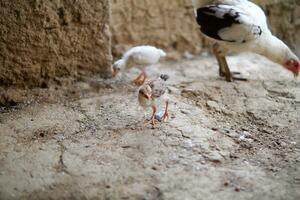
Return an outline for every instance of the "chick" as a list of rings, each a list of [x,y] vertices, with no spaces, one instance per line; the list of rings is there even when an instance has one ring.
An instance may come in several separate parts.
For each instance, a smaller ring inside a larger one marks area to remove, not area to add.
[[[141,74],[132,81],[133,84],[140,86],[144,83],[147,77],[146,72],[146,66],[157,64],[160,60],[162,58],[166,56],[166,53],[161,49],[159,49],[153,46],[138,46],[132,48],[125,52],[122,58],[114,63],[112,67],[112,72],[113,76],[115,76],[120,72],[118,71],[129,69],[134,67],[141,68],[142,68],[142,70]]]
[[[157,111],[157,109],[162,102],[162,100],[165,104],[165,109],[164,113],[162,117],[162,121],[164,121],[169,118],[168,107],[169,101],[166,93],[167,89],[166,83],[165,83],[169,78],[169,76],[163,74],[158,77],[158,78],[148,81],[143,85],[139,88],[138,99],[139,105],[145,109],[151,107],[153,112],[151,118],[145,122],[147,123],[145,124],[149,123],[154,127],[156,123],[155,115]]]

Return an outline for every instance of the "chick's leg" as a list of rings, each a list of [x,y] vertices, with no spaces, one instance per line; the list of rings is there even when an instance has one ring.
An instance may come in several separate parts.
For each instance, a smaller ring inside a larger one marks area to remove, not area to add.
[[[154,127],[156,123],[155,115],[157,110],[156,107],[157,106],[152,106],[152,110],[153,112],[151,117],[150,120],[146,120],[145,124],[150,124]]]
[[[166,103],[165,111],[163,117],[162,116],[162,121],[164,121],[168,119],[169,119],[169,114],[168,109],[169,101],[168,100],[164,103]]]

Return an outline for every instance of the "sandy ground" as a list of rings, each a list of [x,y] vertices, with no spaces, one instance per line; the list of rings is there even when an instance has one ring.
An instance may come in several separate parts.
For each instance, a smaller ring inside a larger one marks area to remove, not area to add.
[[[218,77],[216,62],[209,55],[178,62],[169,62],[156,66],[149,70],[151,77],[165,72],[172,77],[168,82],[171,102],[171,119],[166,123],[159,124],[155,129],[143,126],[144,114],[137,106],[136,88],[124,84],[136,72],[131,72],[120,78],[114,80],[90,79],[64,87],[52,87],[45,89],[38,89],[28,92],[25,103],[9,108],[2,108],[0,116],[0,199],[150,199],[203,199],[207,200],[218,199],[300,199],[300,81],[281,68],[257,56],[245,55],[238,57],[231,57],[229,61],[233,69],[242,71],[249,81],[228,83]]]

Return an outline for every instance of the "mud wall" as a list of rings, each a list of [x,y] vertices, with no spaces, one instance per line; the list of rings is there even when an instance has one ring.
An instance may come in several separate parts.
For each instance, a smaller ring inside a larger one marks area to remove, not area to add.
[[[206,44],[200,35],[196,23],[194,19],[192,6],[190,0],[114,0],[112,4],[112,21],[111,28],[113,35],[113,54],[117,56],[125,49],[132,45],[143,44],[150,44],[157,45],[166,49],[182,52],[188,51],[194,53],[198,53],[202,48]],[[266,11],[269,17],[269,21],[274,32],[277,35],[295,49],[297,49],[297,52],[300,56],[300,38],[296,36],[300,34],[300,0],[256,0]]]
[[[288,44],[296,53],[300,58],[300,36],[299,38],[300,32],[300,0],[276,0],[278,1],[272,0],[267,1],[259,0],[265,3],[261,3],[268,14],[270,26],[274,34],[280,38]],[[274,1],[276,3],[271,3]]]
[[[108,71],[111,63],[110,43],[109,20],[110,16],[109,7],[109,0],[85,0],[81,1],[67,0],[54,0],[50,1],[42,0],[24,0],[20,1],[0,0],[0,86],[9,86],[13,85],[20,86],[33,87],[47,84],[51,80],[57,80],[61,77],[73,77],[77,78],[87,74],[97,72],[103,74]]]
[[[198,28],[195,22],[191,5],[190,0],[114,0],[112,4],[112,19],[111,28],[113,36],[112,45],[113,54],[118,55],[125,49],[132,45],[143,44],[150,44],[159,46],[165,49],[173,49],[181,52],[185,51],[198,52],[202,49],[202,38],[199,33]]]

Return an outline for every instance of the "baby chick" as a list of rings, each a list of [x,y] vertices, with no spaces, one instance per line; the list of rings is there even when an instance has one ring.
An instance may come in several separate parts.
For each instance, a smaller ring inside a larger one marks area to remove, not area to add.
[[[165,109],[164,113],[162,117],[162,121],[164,121],[169,118],[168,107],[169,102],[168,98],[166,94],[167,87],[165,82],[169,79],[169,76],[163,74],[158,77],[158,78],[148,81],[143,85],[139,88],[138,99],[139,105],[145,109],[151,107],[153,112],[150,120],[145,123],[149,123],[153,126],[155,126],[156,121],[155,116],[157,109],[162,102],[163,100],[165,104]]]

